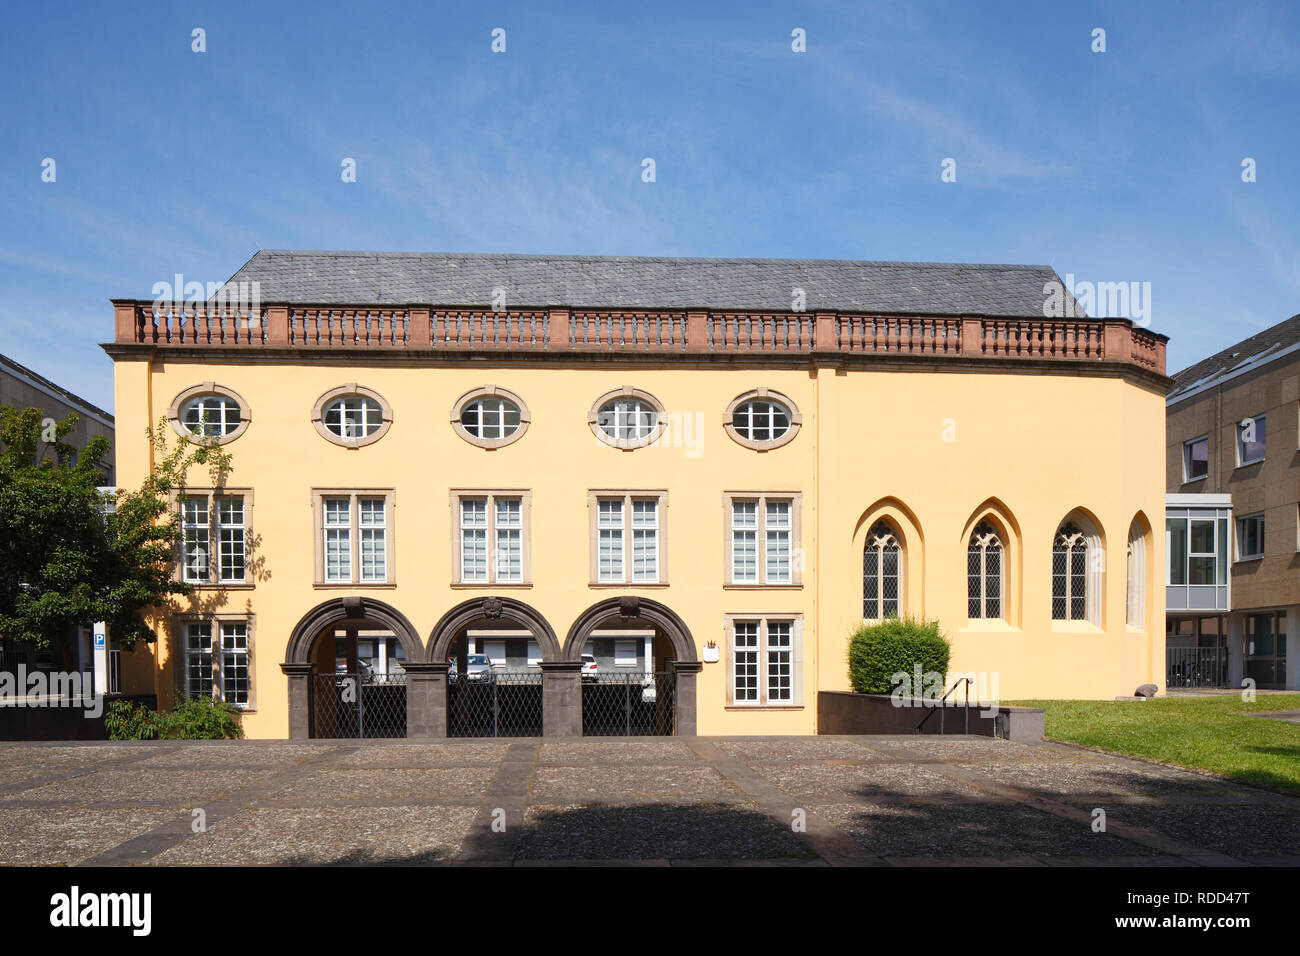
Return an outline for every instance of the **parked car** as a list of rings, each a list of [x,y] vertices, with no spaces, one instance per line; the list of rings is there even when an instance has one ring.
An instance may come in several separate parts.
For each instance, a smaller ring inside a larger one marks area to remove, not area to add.
[[[644,703],[651,703],[655,702],[657,694],[656,682],[652,676],[643,680],[642,684],[641,701]]]
[[[598,668],[595,656],[592,654],[583,653],[581,659],[582,663],[581,670],[581,679],[586,682],[593,682],[597,680],[598,676]]]

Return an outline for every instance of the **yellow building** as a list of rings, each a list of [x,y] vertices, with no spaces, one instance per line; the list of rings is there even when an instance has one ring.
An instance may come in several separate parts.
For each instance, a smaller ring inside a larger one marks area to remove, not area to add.
[[[261,251],[229,281],[249,299],[200,306],[114,299],[118,482],[134,487],[151,465],[145,426],[161,418],[220,437],[235,465],[225,488],[191,488],[179,571],[196,585],[194,595],[156,614],[157,644],[124,656],[124,691],[214,693],[243,706],[248,736],[640,733],[815,734],[817,692],[847,689],[847,635],[865,620],[895,614],[937,619],[953,643],[952,672],[980,674],[982,696],[1111,698],[1164,679],[1162,514],[1164,493],[1165,339],[1121,319],[1043,319],[1045,296],[1061,282],[1047,267],[815,261],[293,252]]]

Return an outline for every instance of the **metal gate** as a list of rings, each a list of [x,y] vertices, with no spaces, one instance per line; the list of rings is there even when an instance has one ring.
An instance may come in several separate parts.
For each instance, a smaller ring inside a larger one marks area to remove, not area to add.
[[[315,691],[313,703],[313,738],[399,738],[406,737],[407,695],[405,674],[374,675],[369,674],[334,673],[315,676]]]
[[[541,736],[543,731],[542,674],[529,672],[490,672],[480,676],[475,674],[464,680],[449,673],[447,689],[448,715],[448,735],[454,737],[522,737]]]
[[[1226,648],[1209,647],[1205,648],[1167,648],[1167,686],[1171,688],[1225,688],[1229,686],[1228,673],[1228,654]]]
[[[675,674],[666,672],[650,675],[641,673],[602,675],[592,680],[584,680],[582,687],[583,736],[650,736],[671,735],[675,734]]]

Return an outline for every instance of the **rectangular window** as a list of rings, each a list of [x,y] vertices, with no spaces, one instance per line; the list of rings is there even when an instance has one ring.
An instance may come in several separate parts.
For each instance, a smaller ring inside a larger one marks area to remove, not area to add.
[[[246,574],[248,532],[251,518],[252,492],[216,494],[213,490],[186,489],[181,492],[179,507],[182,535],[180,576],[185,582],[206,586],[242,586],[249,583]]]
[[[223,583],[242,583],[245,579],[246,533],[243,497],[222,497],[217,499],[219,544],[219,580]]]
[[[592,527],[592,558],[591,585],[624,584],[662,585],[667,583],[664,537],[667,503],[666,492],[621,492],[589,492],[589,508]]]
[[[1184,443],[1184,482],[1189,482],[1201,479],[1208,475],[1208,435]]]
[[[386,553],[386,511],[385,500],[381,497],[366,497],[358,499],[361,581],[371,583],[387,580]]]
[[[186,676],[185,693],[191,697],[209,697],[213,696],[212,647],[212,638],[211,625],[205,622],[192,622],[186,626],[186,659],[185,670]]]
[[[1237,560],[1244,560],[1262,557],[1264,553],[1265,539],[1264,514],[1258,513],[1237,518]]]
[[[323,503],[324,509],[324,541],[325,581],[330,582],[349,582],[352,576],[351,561],[351,511],[349,498],[326,498]]]
[[[218,615],[216,619],[190,620],[184,626],[183,692],[188,696],[220,699],[241,708],[249,708],[252,704],[252,688],[250,659],[250,620],[236,620]]]
[[[529,492],[469,492],[453,491],[451,496],[453,513],[456,517],[456,532],[454,540],[456,576],[453,583],[457,585],[528,585],[530,581],[528,536],[530,497]]]
[[[639,642],[635,640],[619,639],[614,642],[615,648],[614,662],[616,667],[635,667],[637,663],[637,648]]]
[[[1242,420],[1238,425],[1238,464],[1242,466],[1265,459],[1266,417],[1262,415]]]
[[[394,580],[392,524],[395,504],[393,492],[389,490],[313,490],[316,513],[317,559],[316,585],[392,585]]]
[[[801,576],[798,568],[799,495],[760,495],[728,494],[726,512],[729,521],[727,574],[726,585],[766,586],[799,585]]]
[[[738,616],[729,620],[729,672],[728,704],[738,706],[798,706],[802,704],[801,679],[801,622],[797,616],[752,618]]]
[[[1216,578],[1215,520],[1211,518],[1194,518],[1189,520],[1188,553],[1188,580],[1191,585],[1215,585]]]
[[[623,499],[599,499],[598,504],[598,516],[599,582],[604,583],[623,582],[624,576],[623,555],[624,551],[623,536]]]
[[[222,669],[221,698],[227,702],[245,708],[249,703],[248,631],[247,622],[221,622],[220,627]]]
[[[496,580],[500,583],[521,583],[523,578],[522,537],[522,498],[494,498],[495,510],[496,553]]]
[[[184,581],[200,583],[209,581],[211,560],[210,547],[210,517],[208,507],[208,497],[186,497],[182,503],[182,525]]]

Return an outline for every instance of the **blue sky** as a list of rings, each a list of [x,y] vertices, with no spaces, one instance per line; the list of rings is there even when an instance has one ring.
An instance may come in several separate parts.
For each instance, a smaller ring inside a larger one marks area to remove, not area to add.
[[[112,337],[111,296],[142,297],[176,273],[203,282],[224,280],[260,247],[1044,263],[1087,282],[1151,282],[1151,327],[1170,336],[1171,371],[1300,311],[1300,3],[866,3],[441,4],[5,3],[0,43],[0,350],[111,411],[112,365],[97,344]],[[357,183],[341,182],[342,158],[356,158]],[[940,182],[941,161],[956,159],[957,182]],[[641,182],[642,158],[656,159],[656,182]],[[490,51],[492,29],[506,30],[506,53]],[[791,51],[792,29],[806,30],[807,53]],[[1243,158],[1256,160],[1257,182],[1241,182]],[[206,30],[206,53],[191,52],[193,28]],[[1093,28],[1106,30],[1106,53],[1091,52]],[[56,160],[56,182],[41,182],[44,158]]]

